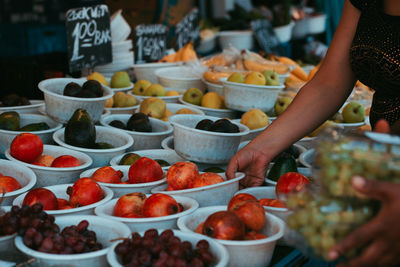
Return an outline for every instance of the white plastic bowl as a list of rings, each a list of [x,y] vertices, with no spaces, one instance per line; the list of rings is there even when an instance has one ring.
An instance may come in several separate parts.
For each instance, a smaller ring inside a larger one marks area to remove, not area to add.
[[[83,98],[64,96],[63,93],[64,88],[69,82],[74,82],[82,86],[85,81],[84,79],[62,78],[52,78],[41,81],[38,85],[39,89],[44,93],[46,112],[50,118],[65,124],[70,118],[77,108],[85,109],[89,114],[93,121],[98,121],[100,118],[107,100],[113,96],[113,92],[107,87],[103,86],[103,96],[94,98]]]
[[[175,151],[174,148],[174,136],[170,136],[166,138],[162,141],[161,145],[162,147],[162,148],[166,150],[170,150]]]
[[[225,174],[221,173],[220,174],[225,181],[223,182],[207,186],[182,190],[166,191],[164,190],[167,188],[167,184],[161,185],[156,187],[151,190],[152,193],[162,193],[171,195],[176,196],[183,196],[188,197],[194,199],[199,203],[200,207],[220,205],[227,204],[233,196],[239,189],[239,181],[245,177],[245,173],[241,173],[237,172],[234,179],[227,180]]]
[[[169,119],[174,128],[174,149],[180,156],[188,160],[204,163],[218,164],[223,163],[227,163],[236,152],[242,136],[248,135],[249,131],[247,127],[243,125],[235,123],[239,128],[240,133],[223,133],[207,131],[195,129],[196,124],[205,118],[214,121],[220,119],[216,117],[197,115],[172,115]]]
[[[173,165],[174,163],[186,161],[173,150],[159,149],[149,149],[147,150],[142,150],[134,151],[133,153],[137,154],[142,157],[147,157],[153,159],[153,160],[160,159],[167,161],[170,165]],[[130,152],[119,155],[110,160],[110,165],[113,166],[119,165],[120,160],[127,154],[133,152]],[[168,170],[169,166],[165,167],[162,167],[163,170]]]
[[[53,142],[52,135],[55,131],[59,130],[62,126],[62,124],[56,122],[50,118],[46,116],[35,114],[27,114],[23,113],[25,114],[20,114],[20,122],[21,128],[29,124],[43,122],[47,123],[50,129],[46,130],[36,131],[30,132],[32,133],[40,137],[40,138],[44,144],[52,144]],[[23,132],[21,131],[11,131],[0,129],[0,154],[4,154],[4,153],[10,146],[13,139],[19,134]]]
[[[171,196],[184,207],[183,211],[172,215],[159,217],[139,218],[128,218],[115,216],[113,215],[114,207],[119,199],[117,198],[113,199],[107,203],[103,205],[97,207],[94,212],[98,216],[121,222],[125,223],[131,230],[132,232],[136,232],[145,231],[152,228],[159,229],[177,229],[177,219],[183,216],[188,215],[196,210],[199,206],[196,200],[187,197],[177,196]],[[149,197],[150,193],[146,196]]]
[[[203,111],[206,115],[221,118],[237,118],[238,114],[235,110],[227,109],[217,109],[204,107],[191,104],[183,100],[183,96],[182,96],[179,98],[179,102],[187,106],[198,108],[198,109]]]
[[[15,111],[19,113],[20,114],[26,113],[31,114],[39,114],[39,110],[38,112],[39,107],[41,107],[45,105],[44,100],[30,100],[31,105],[16,106],[4,107],[0,107],[0,113],[6,112],[9,111]]]
[[[284,85],[274,86],[267,86],[255,85],[240,83],[230,82],[225,79],[221,79],[223,86],[224,93],[225,99],[225,103],[228,108],[245,112],[255,108],[262,110],[264,112],[268,112],[272,110],[279,95],[279,94],[285,86]]]
[[[232,46],[240,50],[245,49],[251,50],[253,48],[254,44],[253,31],[249,30],[244,30],[246,31],[221,31],[217,33],[220,45],[222,50],[227,49]]]
[[[11,156],[9,148],[5,153],[5,156],[10,160],[19,164],[27,167],[33,171],[37,177],[36,187],[40,187],[61,184],[74,183],[78,177],[80,173],[91,166],[93,161],[89,156],[84,153],[66,148],[58,146],[52,145],[44,145],[44,147],[42,155],[50,155],[56,158],[57,157],[63,155],[70,155],[75,157],[81,162],[81,166],[66,168],[61,168],[47,167],[35,165],[23,162]]]
[[[77,151],[83,152],[92,158],[93,162],[92,167],[96,167],[108,165],[109,161],[115,156],[124,153],[127,149],[131,148],[134,143],[134,141],[130,135],[120,130],[109,127],[100,126],[96,126],[96,142],[105,142],[112,145],[115,148],[107,149],[91,149],[78,147],[67,144],[64,140],[64,132],[65,128],[60,129],[53,134],[53,138],[55,142],[61,146]]]
[[[292,36],[292,31],[295,24],[293,23],[295,22],[290,22],[289,24],[277,27],[274,28],[275,35],[276,35],[281,43],[289,42]]]
[[[206,81],[203,77],[202,79],[203,83],[205,83],[207,87],[208,92],[215,92],[222,96],[223,94],[223,85],[221,84],[217,84]]]
[[[76,215],[74,216],[64,216],[56,217],[55,222],[62,229],[71,225],[76,225],[81,221],[86,219],[89,223],[88,230],[93,230],[96,234],[98,242],[103,245],[103,249],[98,251],[78,254],[73,254],[65,255],[44,253],[31,249],[24,245],[22,237],[18,236],[15,240],[16,247],[23,253],[31,258],[36,258],[35,263],[39,266],[63,266],[76,267],[89,266],[104,267],[108,266],[106,258],[106,255],[109,249],[112,244],[111,240],[122,238],[126,238],[130,236],[131,232],[125,224],[97,216],[85,215]]]
[[[304,167],[297,167],[298,173],[299,173],[307,177],[311,177],[312,173],[310,168]],[[274,181],[267,178],[266,177],[265,182],[268,186],[276,186],[277,182]],[[266,172],[268,173],[271,167],[272,167],[274,163],[270,163],[269,168],[269,170]]]
[[[229,254],[229,262],[228,266],[233,267],[241,267],[245,266],[260,267],[268,266],[271,260],[275,247],[277,241],[283,236],[285,224],[280,218],[266,212],[265,214],[266,218],[266,222],[261,232],[269,237],[264,239],[244,241],[213,239],[226,247]],[[179,229],[185,232],[194,232],[198,225],[206,220],[208,216],[218,211],[227,210],[227,206],[214,206],[210,207],[200,208],[191,214],[183,217],[178,220],[178,225]]]
[[[145,183],[129,184],[120,184],[106,183],[98,182],[101,186],[106,187],[112,190],[114,194],[114,197],[120,197],[123,195],[134,192],[139,192],[147,194],[151,192],[151,189],[157,186],[166,182],[165,173],[164,174],[164,178],[154,182]],[[116,170],[120,170],[123,174],[122,181],[128,181],[128,175],[130,166],[124,165],[116,165],[111,167]],[[100,168],[93,168],[81,173],[79,178],[86,177],[91,177],[95,171]]]
[[[357,129],[357,128],[362,126],[366,124],[369,119],[367,116],[366,116],[363,122],[353,123],[340,123],[334,122],[334,124],[344,129],[344,131],[352,131]]]
[[[150,63],[138,64],[134,64],[133,69],[136,80],[146,80],[152,83],[158,83],[158,79],[155,73],[158,69],[169,67],[174,67],[179,65],[179,63],[175,63],[173,62],[171,63]]]
[[[316,153],[314,148],[313,148],[300,154],[299,159],[300,163],[306,167],[311,169],[315,161]]]
[[[165,87],[169,88],[173,88],[176,90],[186,90],[190,88],[197,88],[205,92],[205,84],[201,80],[201,73],[193,73],[191,69],[187,67],[179,66],[173,67],[161,68],[155,71],[155,75],[157,76],[159,83]]]
[[[173,130],[172,126],[167,122],[162,121],[154,118],[149,117],[150,123],[152,127],[153,132],[142,132],[126,130],[121,129],[113,127],[109,125],[113,120],[120,120],[126,125],[131,115],[127,114],[116,114],[102,117],[100,122],[103,126],[111,128],[122,131],[130,135],[135,141],[133,145],[130,149],[131,150],[156,149],[161,148],[161,143],[163,139],[172,134]]]
[[[117,107],[105,108],[106,111],[110,112],[110,114],[130,114],[134,113],[136,109],[138,109],[140,106],[140,104],[137,105],[129,107]],[[109,115],[109,114],[104,114],[106,115],[102,115],[102,117]]]
[[[166,103],[178,103],[178,98],[179,100],[180,95],[176,96],[165,96],[157,97],[161,99]],[[148,96],[136,95],[131,91],[127,93],[133,96],[140,101],[142,101],[149,98],[153,98],[153,96]],[[168,91],[171,91],[176,89],[166,88],[164,88]],[[178,91],[181,95],[183,92],[182,90],[178,90]]]
[[[98,206],[106,203],[113,198],[113,194],[112,190],[104,186],[101,186],[104,195],[102,199],[95,203],[88,205],[75,208],[59,210],[46,210],[47,213],[55,216],[68,215],[94,215],[94,209]],[[69,196],[66,191],[69,186],[73,186],[72,182],[71,184],[61,184],[43,187],[53,192],[57,198],[60,198],[68,200]],[[23,200],[28,192],[22,194],[14,199],[13,204],[17,206],[22,207]]]
[[[15,248],[14,240],[17,235],[17,233],[12,234],[4,236],[0,236],[0,259],[3,261],[17,262],[19,260],[23,257],[23,254],[17,250],[16,246]],[[0,208],[5,212],[9,212],[11,210],[11,206],[1,206]]]
[[[36,184],[37,178],[34,172],[30,168],[26,167],[21,164],[7,160],[0,159],[0,172],[5,176],[10,176],[14,178],[18,181],[21,186],[21,189],[6,193],[3,197],[2,190],[0,195],[3,199],[1,203],[2,208],[4,206],[11,205],[14,199],[20,195],[30,190]]]
[[[212,266],[215,267],[224,267],[228,265],[229,257],[228,250],[227,252],[226,248],[214,240],[208,237],[194,233],[183,232],[178,230],[173,230],[175,236],[179,237],[183,241],[189,241],[194,248],[200,240],[207,240],[210,246],[210,250],[214,257],[215,257],[216,261]],[[107,254],[107,260],[109,264],[113,267],[122,267],[122,266],[115,252],[115,247],[122,241],[118,241],[112,246]],[[163,230],[157,229],[160,235]],[[140,235],[143,236],[145,232],[139,232]]]
[[[108,87],[110,89],[114,92],[127,92],[133,89],[134,84],[131,82],[129,86],[126,87],[114,88],[110,86],[107,86],[103,85],[104,87]]]

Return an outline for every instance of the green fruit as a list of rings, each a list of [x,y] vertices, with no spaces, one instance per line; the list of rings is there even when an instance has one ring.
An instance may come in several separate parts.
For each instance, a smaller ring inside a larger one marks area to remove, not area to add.
[[[288,172],[298,172],[296,161],[292,155],[285,153],[283,154],[277,158],[274,164],[269,171],[266,177],[270,180],[275,181],[277,182],[281,176]]]
[[[110,144],[105,142],[98,142],[97,144],[96,142],[93,148],[96,149],[111,149],[115,147]]]
[[[146,88],[146,89],[144,93],[145,96],[161,97],[166,95],[166,93],[165,89],[162,85],[158,84],[153,84]]]
[[[99,97],[103,96],[103,90],[102,86],[98,81],[94,80],[87,80],[82,86],[82,91],[87,90],[92,92],[95,96],[95,97]]]
[[[194,105],[200,105],[203,96],[203,92],[200,89],[196,88],[190,88],[184,93],[183,98],[184,101]]]
[[[244,83],[244,77],[242,73],[236,72],[234,73],[233,73],[228,77],[227,81],[232,82],[240,83]]]
[[[225,171],[225,170],[219,167],[209,167],[207,168],[206,168],[202,171],[205,172],[220,173],[226,172]]]
[[[74,146],[87,148],[91,148],[95,147],[96,135],[96,129],[94,123],[89,115],[86,110],[82,109],[77,109],[71,117],[68,122],[65,128],[64,135],[65,142],[70,145]]]
[[[80,85],[74,82],[69,82],[64,88],[63,95],[67,96],[76,97],[77,97],[80,92],[81,92],[82,88]]]
[[[167,167],[171,165],[166,161],[161,159],[155,159],[156,162],[159,163],[160,166],[163,167]]]
[[[364,107],[360,104],[356,102],[351,102],[347,104],[346,105],[343,109],[342,113],[343,119],[345,123],[354,123],[363,122],[365,118],[365,112]]]
[[[110,84],[111,88],[122,88],[129,87],[131,83],[130,77],[129,76],[127,72],[123,71],[118,71],[120,72],[115,72],[112,77],[111,80]]]
[[[35,123],[26,125],[23,127],[19,129],[19,131],[30,132],[37,131],[41,131],[50,129],[49,125],[47,123],[43,122],[39,123]]]
[[[139,158],[141,158],[142,157],[137,154],[133,153],[127,153],[129,154],[125,154],[121,159],[118,164],[121,165],[131,165],[136,162]]]
[[[0,114],[0,129],[12,131],[18,131],[20,126],[20,117],[18,113],[14,111],[9,111],[11,112],[5,112]]]
[[[138,95],[144,95],[145,90],[152,84],[149,81],[145,80],[138,80],[135,84],[133,89],[132,92],[133,94]]]
[[[266,85],[269,86],[278,86],[280,85],[280,81],[278,73],[277,73],[273,70],[264,70],[264,72],[262,73],[264,76],[266,81]]]
[[[138,112],[140,113],[134,113],[129,119],[127,123],[127,127],[126,127],[128,130],[140,132],[152,132],[152,126],[150,122],[149,118],[146,114],[142,113]]]
[[[126,129],[126,127],[124,123],[122,121],[118,120],[114,120],[109,123],[110,126],[115,127],[121,129]]]
[[[293,99],[291,97],[283,96],[284,97],[279,97],[276,102],[274,106],[274,108],[276,116],[278,116],[282,114],[287,108],[291,103]]]

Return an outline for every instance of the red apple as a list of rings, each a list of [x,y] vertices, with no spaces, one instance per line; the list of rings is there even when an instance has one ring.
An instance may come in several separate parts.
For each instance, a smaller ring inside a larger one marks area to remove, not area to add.
[[[206,186],[224,182],[224,179],[220,175],[216,173],[211,173],[208,172],[201,174],[197,177],[193,181],[191,186],[188,187],[193,188],[194,188]]]
[[[264,198],[259,200],[260,204],[264,206],[274,207],[281,208],[286,208],[286,206],[283,202],[278,199],[274,199]]]
[[[133,192],[135,193],[131,193],[121,196],[116,203],[114,207],[113,215],[115,216],[122,217],[129,217],[138,218],[143,217],[143,207],[147,197],[146,196],[145,194],[138,192]]]
[[[41,166],[50,167],[52,164],[55,158],[53,156],[49,155],[40,155],[32,164]]]
[[[257,201],[254,201],[250,200],[248,201],[242,202],[242,204],[235,207],[231,210],[233,212],[241,219],[247,228],[252,230],[257,231],[261,230],[266,222],[265,211],[262,205]]]
[[[152,195],[148,198],[146,200],[143,207],[143,213],[144,217],[155,217],[166,216],[178,213],[179,209],[179,205],[174,198],[166,194],[158,193]]]
[[[230,211],[231,211],[237,206],[241,205],[243,202],[251,200],[253,201],[257,201],[257,198],[250,194],[246,193],[240,193],[231,198],[231,199],[228,204],[227,210]]]
[[[0,176],[0,193],[3,194],[5,190],[5,192],[11,192],[22,188],[19,182],[14,178],[10,176]]]
[[[37,135],[30,133],[21,133],[16,136],[13,140],[10,146],[10,154],[15,158],[21,161],[28,163],[32,163],[42,154],[43,150],[43,143],[41,139]]]
[[[301,174],[296,172],[288,172],[280,177],[277,183],[276,188],[276,194],[278,197],[283,194],[284,195],[288,194],[292,192],[295,193],[303,190],[308,183],[309,185],[309,181],[308,178]]]
[[[55,158],[51,165],[51,167],[66,168],[72,167],[76,167],[81,165],[80,161],[75,157],[70,155],[62,155],[56,158]]]
[[[24,198],[22,205],[27,205],[31,206],[35,204],[36,203],[40,203],[43,205],[43,209],[46,210],[57,210],[58,208],[58,203],[57,198],[53,192],[45,188],[37,188],[29,191]]]
[[[243,240],[245,233],[245,225],[235,213],[228,211],[220,211],[212,214],[208,217],[204,223],[202,233],[213,238],[228,240]]]
[[[121,178],[123,177],[123,173],[119,170],[117,171],[110,166],[106,166],[98,169],[92,174],[91,178],[98,182],[109,183],[121,183]]]
[[[180,190],[190,188],[188,187],[192,185],[195,178],[199,176],[199,173],[197,165],[191,162],[180,162],[173,164],[168,170],[167,175],[167,179],[168,187],[172,188],[175,190]]]
[[[99,201],[103,198],[103,193],[102,189],[99,184],[92,179],[87,177],[78,179],[71,188],[71,186],[67,188],[67,193],[69,196],[69,201],[71,206],[76,207],[89,205],[95,203]]]
[[[149,158],[145,157],[142,157],[135,162],[135,163],[130,166],[128,175],[129,179],[129,182],[134,184],[139,183],[147,183],[157,181],[163,178],[163,171],[159,163]]]

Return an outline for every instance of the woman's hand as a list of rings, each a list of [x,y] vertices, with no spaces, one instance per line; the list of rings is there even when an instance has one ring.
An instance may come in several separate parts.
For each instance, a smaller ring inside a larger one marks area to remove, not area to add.
[[[365,195],[378,200],[381,202],[381,208],[377,216],[367,223],[363,225],[348,236],[333,248],[329,255],[331,260],[335,260],[340,255],[344,255],[346,252],[355,248],[363,248],[362,253],[358,256],[350,261],[337,266],[394,266],[400,264],[400,230],[399,226],[400,218],[400,184],[382,182],[369,180],[359,177],[354,177],[352,182],[355,189]]]
[[[240,171],[245,173],[246,177],[239,182],[242,187],[247,187],[260,186],[264,182],[265,178],[266,171],[269,163],[271,159],[267,154],[260,150],[260,146],[257,147],[257,143],[250,143],[247,145],[232,157],[227,168],[226,172],[227,178],[231,179],[235,177],[235,172]]]

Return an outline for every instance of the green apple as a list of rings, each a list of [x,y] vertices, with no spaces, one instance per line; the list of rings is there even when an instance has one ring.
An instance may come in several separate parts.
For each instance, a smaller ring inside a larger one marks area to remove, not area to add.
[[[228,78],[227,81],[232,82],[240,83],[244,83],[244,78],[243,74],[238,72],[236,72],[232,73]]]
[[[266,81],[264,75],[259,72],[252,72],[248,74],[247,74],[244,81],[245,84],[260,85],[265,85],[266,83]]]
[[[145,90],[144,95],[147,96],[159,97],[167,95],[166,94],[165,88],[162,85],[158,84],[152,84]]]
[[[280,81],[278,73],[277,73],[273,70],[264,70],[263,74],[266,80],[266,85],[271,86],[276,86],[280,85]]]
[[[131,82],[130,78],[127,72],[123,71],[118,71],[120,72],[115,72],[112,77],[111,80],[110,84],[111,88],[120,88],[129,87],[131,83]]]
[[[359,103],[355,102],[351,102],[347,104],[346,104],[342,111],[343,121],[346,123],[354,123],[363,122],[365,118],[365,112],[364,107]]]
[[[190,104],[199,105],[201,104],[202,96],[203,98],[203,93],[200,89],[196,88],[190,88],[184,93],[183,98],[184,101],[190,103]]]
[[[138,80],[135,84],[133,89],[132,92],[133,94],[138,95],[144,95],[145,90],[151,85],[151,82],[150,82],[146,80]]]
[[[294,100],[290,97],[284,96],[278,98],[274,106],[276,116],[278,116],[282,114],[287,108],[291,103]]]

